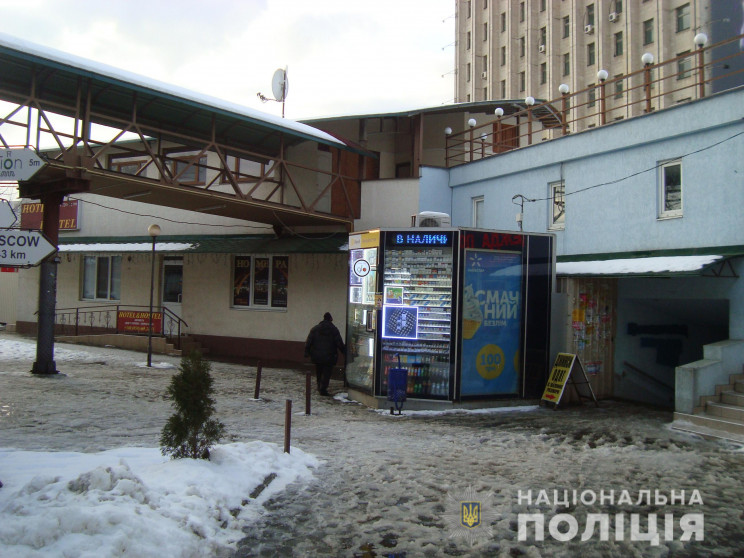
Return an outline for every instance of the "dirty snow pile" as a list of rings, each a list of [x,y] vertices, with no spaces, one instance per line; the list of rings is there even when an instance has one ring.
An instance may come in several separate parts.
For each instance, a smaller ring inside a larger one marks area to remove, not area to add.
[[[0,555],[25,557],[60,556],[151,556],[155,548],[159,556],[206,556],[235,543],[244,536],[241,529],[257,514],[262,502],[294,480],[308,479],[318,464],[316,458],[294,447],[289,455],[274,444],[252,442],[221,445],[214,448],[210,460],[171,460],[152,448],[121,448],[93,454],[62,452],[37,452],[0,449],[0,479],[4,485],[0,490]]]

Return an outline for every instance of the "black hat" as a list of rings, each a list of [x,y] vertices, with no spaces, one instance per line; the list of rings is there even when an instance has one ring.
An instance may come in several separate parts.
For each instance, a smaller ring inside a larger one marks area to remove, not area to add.
[[[326,320],[329,321],[333,321],[332,315],[328,312],[326,312],[323,317],[325,321]]]

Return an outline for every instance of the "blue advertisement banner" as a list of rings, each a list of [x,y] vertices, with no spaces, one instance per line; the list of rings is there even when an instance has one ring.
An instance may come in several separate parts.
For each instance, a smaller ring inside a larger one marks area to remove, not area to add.
[[[462,349],[461,396],[484,395],[505,395],[518,393],[521,327],[521,314],[522,256],[520,252],[504,252],[485,250],[465,249],[462,324]]]

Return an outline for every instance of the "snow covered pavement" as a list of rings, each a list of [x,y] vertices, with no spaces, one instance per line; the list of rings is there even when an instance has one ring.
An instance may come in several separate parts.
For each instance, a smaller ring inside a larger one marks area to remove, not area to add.
[[[154,368],[144,367],[145,355],[116,349],[56,344],[54,353],[61,376],[41,379],[28,373],[35,358],[35,341],[0,332],[0,490],[0,557],[96,556],[381,556],[743,556],[744,451],[739,447],[708,441],[668,429],[672,413],[612,401],[558,410],[532,407],[527,410],[440,414],[406,412],[400,418],[370,410],[339,395],[335,399],[313,395],[311,416],[304,416],[304,374],[293,370],[263,369],[261,400],[253,400],[255,367],[212,362],[218,418],[226,424],[228,435],[210,462],[170,461],[158,454],[158,436],[172,408],[162,395],[180,360],[157,355]],[[283,454],[285,400],[293,400],[291,455]],[[479,524],[462,516],[463,504],[480,503]],[[694,521],[683,528],[679,522],[684,515],[702,516],[704,527]],[[655,501],[654,492],[675,497],[675,503]],[[542,541],[535,529],[540,516],[544,521]],[[331,392],[342,392],[341,383],[332,381]]]

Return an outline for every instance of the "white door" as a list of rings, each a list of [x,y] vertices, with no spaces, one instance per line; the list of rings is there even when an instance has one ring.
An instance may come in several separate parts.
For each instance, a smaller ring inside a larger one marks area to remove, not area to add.
[[[178,324],[172,320],[174,313],[178,318],[182,318],[182,292],[183,262],[182,258],[165,257],[164,260],[162,282],[162,306],[168,310],[163,317],[163,326],[165,335],[178,335],[177,328]]]

